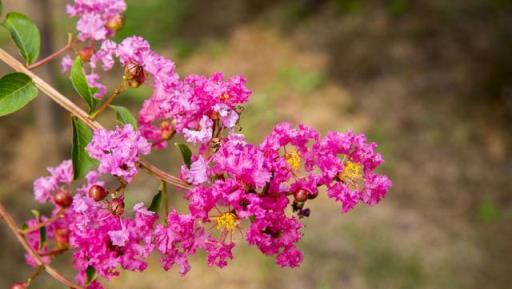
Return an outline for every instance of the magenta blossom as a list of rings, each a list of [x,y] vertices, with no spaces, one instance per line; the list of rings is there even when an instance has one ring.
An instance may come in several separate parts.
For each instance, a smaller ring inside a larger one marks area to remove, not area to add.
[[[95,131],[92,141],[87,145],[86,149],[90,156],[100,161],[98,172],[103,174],[108,173],[122,178],[129,182],[136,175],[136,162],[140,156],[150,154],[151,146],[138,132],[133,130],[132,126],[128,124],[123,127],[118,127],[111,131],[103,129],[99,129]]]

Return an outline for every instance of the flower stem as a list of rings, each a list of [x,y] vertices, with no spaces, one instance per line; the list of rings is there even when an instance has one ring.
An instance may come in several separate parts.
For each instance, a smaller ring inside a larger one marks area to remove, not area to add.
[[[103,128],[103,126],[98,122],[90,118],[88,114],[74,103],[67,98],[50,85],[27,68],[20,62],[4,50],[0,48],[0,60],[2,61],[15,70],[23,73],[30,77],[36,86],[38,88],[55,102],[81,120],[92,129],[94,130]],[[139,167],[143,168],[150,174],[163,181],[181,188],[190,189],[190,185],[178,178],[164,171],[153,165],[146,160],[141,158],[138,162]]]
[[[93,120],[111,104],[115,98],[123,92],[126,88],[124,82],[117,87],[109,98],[103,102],[101,106],[94,112],[91,114],[90,118]]]
[[[45,267],[40,265],[36,269],[27,279],[27,285],[30,285],[33,280],[42,272],[44,271]]]
[[[19,232],[24,235],[38,230],[41,228],[46,226],[54,222],[60,218],[61,218],[64,212],[63,210],[60,210],[55,216],[46,220],[42,222],[37,223],[35,226],[28,228],[24,230],[20,230]]]
[[[66,248],[61,248],[46,252],[42,252],[38,254],[42,257],[49,256],[53,256],[58,255],[67,251],[68,250],[67,246]]]
[[[57,51],[53,53],[45,58],[38,61],[28,66],[26,67],[31,70],[41,66],[47,63],[66,51],[72,47],[73,39],[71,38],[73,38],[71,33],[68,33],[68,40],[66,45]]]
[[[41,257],[30,245],[19,231],[19,229],[14,220],[12,216],[5,210],[4,206],[0,202],[0,215],[7,225],[8,227],[15,236],[20,244],[21,244],[29,256],[33,258],[35,262],[38,266],[42,266],[47,273],[55,279],[61,283],[71,288],[78,289],[84,289],[86,288],[71,281],[60,273],[55,269],[49,265],[46,265],[43,261]]]

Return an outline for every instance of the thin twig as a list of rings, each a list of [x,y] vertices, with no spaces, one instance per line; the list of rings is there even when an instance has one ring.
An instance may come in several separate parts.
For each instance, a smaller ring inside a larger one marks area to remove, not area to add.
[[[93,113],[90,116],[90,118],[94,120],[98,115],[102,112],[112,103],[114,99],[124,91],[126,87],[124,82],[117,87],[109,98],[103,102],[101,106]]]
[[[35,231],[40,229],[40,228],[48,225],[54,222],[63,216],[64,210],[60,210],[56,215],[42,222],[37,223],[35,226],[31,227],[28,228],[24,230],[20,230],[20,233],[25,234],[27,234]]]
[[[72,39],[72,34],[70,33],[68,33],[68,40],[66,45],[57,51],[53,53],[45,58],[39,61],[28,66],[27,68],[31,70],[43,65],[47,63],[53,59],[58,56],[72,47],[73,40]]]
[[[14,220],[12,216],[5,210],[4,206],[0,202],[0,215],[3,219],[9,228],[16,237],[25,250],[34,260],[37,265],[44,267],[44,269],[48,274],[61,283],[71,288],[78,289],[87,289],[82,286],[75,283],[62,275],[55,269],[51,266],[44,263],[42,259],[38,254],[28,243],[24,237],[19,231],[19,229]]]
[[[38,266],[34,272],[27,278],[27,285],[30,285],[33,280],[38,277],[40,273],[44,271],[44,266]]]
[[[69,248],[65,247],[66,248],[61,248],[46,252],[42,252],[38,253],[41,257],[48,256],[53,256],[61,254],[67,251],[68,251]]]
[[[30,77],[36,86],[44,93],[62,107],[77,117],[94,130],[103,128],[103,126],[89,117],[87,113],[51,86],[46,82],[24,66],[24,65],[4,50],[0,48],[0,59],[16,71],[21,72]],[[151,174],[163,181],[181,188],[190,189],[190,185],[180,179],[161,170],[144,159],[139,159],[138,162],[139,166],[143,168]]]

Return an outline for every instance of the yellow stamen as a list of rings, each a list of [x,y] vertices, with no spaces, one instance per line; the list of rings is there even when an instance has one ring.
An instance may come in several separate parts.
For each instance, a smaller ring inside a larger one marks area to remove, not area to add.
[[[172,134],[174,130],[173,128],[168,121],[162,121],[160,125],[161,131],[161,135],[163,139],[168,139]]]
[[[363,166],[360,164],[349,161],[346,161],[344,165],[344,169],[338,176],[340,180],[345,182],[352,186],[357,188],[359,185],[363,180]]]
[[[293,170],[298,170],[300,167],[301,163],[301,159],[297,151],[293,150],[289,152],[286,152],[284,156],[284,157],[286,160],[286,161],[290,166]]]
[[[220,96],[220,98],[222,101],[226,101],[230,98],[229,94],[225,93],[224,94]]]
[[[222,231],[226,231],[230,232],[234,230],[238,226],[239,222],[238,218],[233,213],[227,212],[228,213],[223,213],[218,216],[212,218],[216,223],[216,229]]]

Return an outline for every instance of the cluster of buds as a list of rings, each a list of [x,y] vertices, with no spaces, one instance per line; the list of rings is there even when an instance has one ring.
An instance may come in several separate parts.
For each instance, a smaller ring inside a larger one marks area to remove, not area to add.
[[[115,194],[112,194],[112,197],[109,201],[105,198],[110,194],[102,185],[95,184],[90,187],[87,193],[88,197],[96,202],[100,202],[104,201],[106,202],[111,213],[116,216],[122,216],[125,210],[125,203],[123,197],[115,197]]]

